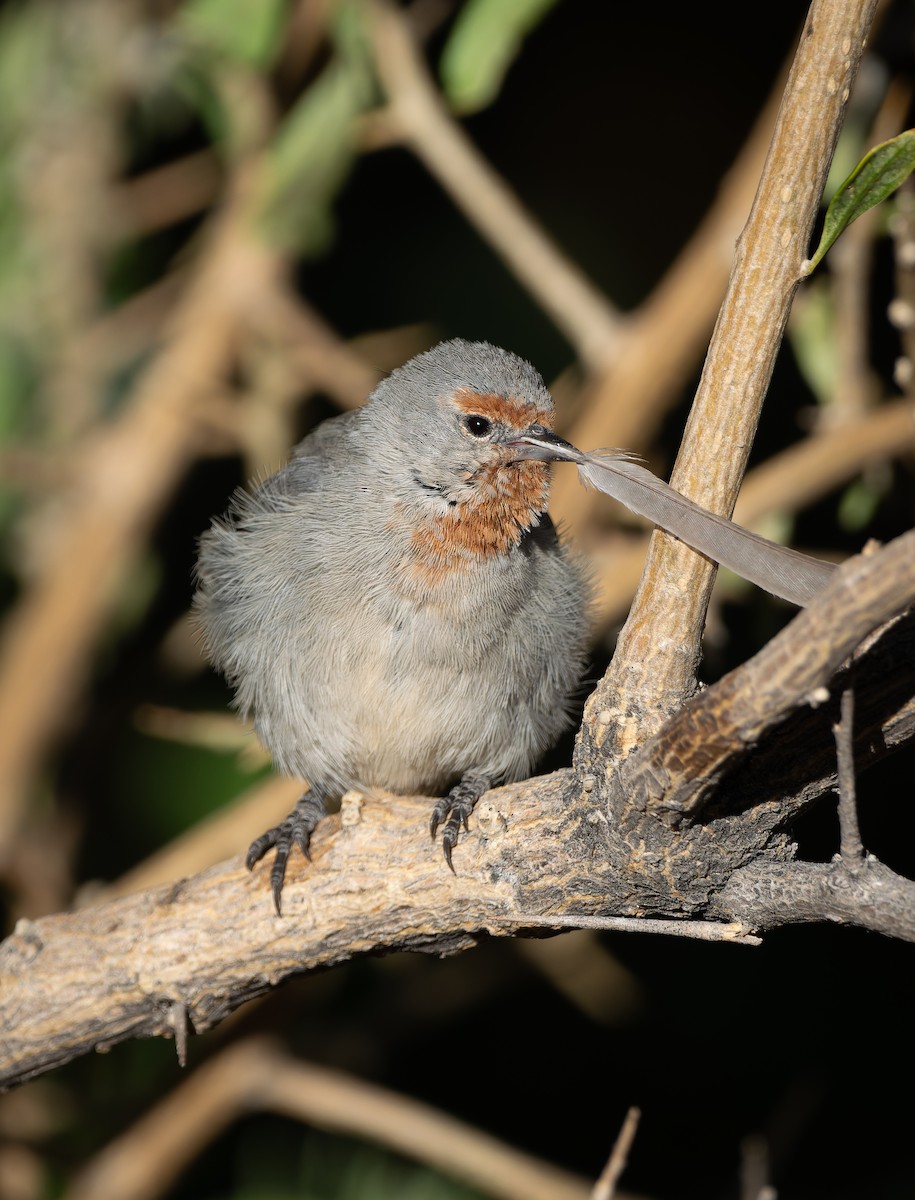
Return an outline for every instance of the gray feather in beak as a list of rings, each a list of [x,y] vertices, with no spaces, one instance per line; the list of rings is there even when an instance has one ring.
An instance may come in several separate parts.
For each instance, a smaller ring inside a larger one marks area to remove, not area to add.
[[[776,596],[803,607],[829,583],[836,565],[777,544],[696,504],[659,479],[623,451],[600,450],[585,454],[541,425],[533,425],[510,443],[520,457],[551,461],[571,461],[577,464],[582,482],[601,491],[717,563]]]

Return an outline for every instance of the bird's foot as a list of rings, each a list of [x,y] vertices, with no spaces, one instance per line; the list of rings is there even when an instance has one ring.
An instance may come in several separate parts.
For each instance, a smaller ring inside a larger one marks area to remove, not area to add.
[[[249,871],[272,848],[276,849],[270,876],[271,887],[276,915],[281,916],[281,898],[288,858],[293,844],[298,846],[306,858],[310,860],[309,845],[312,832],[326,812],[325,798],[318,793],[310,791],[300,797],[292,811],[285,819],[253,841],[248,849],[245,861]]]
[[[479,799],[491,786],[491,779],[478,775],[466,775],[443,797],[437,800],[433,808],[430,821],[430,832],[433,840],[440,825],[444,824],[442,835],[442,846],[445,859],[450,869],[454,871],[452,860],[452,851],[457,842],[461,828],[467,830],[469,817]]]

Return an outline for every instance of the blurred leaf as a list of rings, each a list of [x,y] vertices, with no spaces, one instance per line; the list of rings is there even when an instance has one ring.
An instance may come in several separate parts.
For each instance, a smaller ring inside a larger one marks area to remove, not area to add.
[[[265,109],[261,98],[263,73],[271,66],[282,43],[290,0],[193,0],[176,15],[172,31],[175,49],[171,69],[171,86],[203,123],[217,151],[227,158],[238,157],[259,146],[264,133]]]
[[[882,489],[874,484],[873,478],[860,478],[849,485],[844,491],[839,502],[838,519],[841,528],[847,532],[856,533],[865,529],[871,521],[880,502]]]
[[[866,155],[837,191],[827,209],[822,236],[817,250],[804,268],[803,275],[809,275],[848,225],[864,213],[885,199],[901,185],[915,167],[915,129],[911,129],[875,147]]]
[[[195,116],[201,123],[216,150],[223,154],[229,139],[229,119],[213,76],[213,61],[203,54],[192,51],[176,62],[170,82],[180,100]]]
[[[272,146],[261,215],[267,237],[274,243],[306,255],[321,251],[329,243],[333,232],[332,201],[350,172],[357,151],[357,119],[374,99],[375,86],[369,60],[353,43],[351,30],[339,38],[340,52],[290,111]]]
[[[20,196],[21,180],[16,173],[21,155],[36,114],[43,111],[41,104],[49,78],[49,65],[55,61],[56,42],[53,15],[48,6],[36,4],[26,7],[18,4],[9,6],[0,16],[0,323],[7,331],[14,322],[22,320],[34,279],[34,270],[30,269],[31,245]],[[53,79],[54,84],[60,89],[60,79]]]
[[[300,1189],[294,1194],[312,1200],[483,1200],[481,1193],[470,1186],[427,1167],[407,1160],[384,1147],[350,1137],[309,1131],[301,1158]]]
[[[441,59],[440,72],[445,95],[454,109],[465,113],[479,110],[493,101],[501,88],[504,77],[519,51],[524,37],[535,27],[558,0],[468,0],[458,15]]]
[[[18,437],[31,431],[29,417],[34,415],[30,403],[35,387],[35,371],[24,346],[0,325],[0,445],[12,436]]]
[[[835,306],[831,285],[826,278],[818,279],[797,296],[788,327],[788,337],[802,376],[819,404],[826,405],[834,395],[837,386],[839,365],[835,350],[836,323]]]
[[[11,130],[33,112],[32,103],[38,98],[48,78],[48,64],[54,58],[55,22],[52,7],[40,4],[16,4],[8,6],[0,16],[0,136],[5,144]]]
[[[263,69],[270,66],[279,48],[290,0],[192,0],[180,12],[178,18],[179,30],[209,50],[255,69]]]

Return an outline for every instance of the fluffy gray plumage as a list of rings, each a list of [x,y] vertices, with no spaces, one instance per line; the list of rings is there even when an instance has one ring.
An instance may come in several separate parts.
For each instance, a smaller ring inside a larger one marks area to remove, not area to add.
[[[434,568],[416,569],[416,538],[462,511],[472,515],[492,484],[487,464],[511,458],[503,442],[530,421],[533,408],[551,415],[552,402],[540,376],[529,363],[492,345],[458,341],[445,342],[405,364],[380,383],[362,409],[326,421],[302,442],[287,465],[250,494],[240,496],[200,541],[196,610],[209,658],[235,688],[237,707],[252,716],[259,736],[282,772],[307,780],[320,796],[376,785],[399,792],[440,792],[468,773],[493,782],[523,777],[569,723],[569,705],[581,678],[587,634],[586,591],[582,571],[561,545],[542,506],[518,523],[504,552],[479,554],[445,543]],[[517,422],[480,439],[470,432],[454,396],[467,391],[518,403]],[[507,468],[513,482],[521,464]]]

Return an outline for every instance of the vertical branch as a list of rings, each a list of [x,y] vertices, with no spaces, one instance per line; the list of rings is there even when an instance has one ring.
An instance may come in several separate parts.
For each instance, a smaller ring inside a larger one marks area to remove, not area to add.
[[[850,682],[842,692],[840,721],[833,727],[837,756],[838,811],[840,828],[840,856],[848,864],[865,856],[858,823],[854,755],[854,690]]]
[[[728,289],[670,483],[703,506],[728,516],[732,511],[797,284],[850,91],[876,7],[876,0],[813,0],[792,67],[767,159],[749,220],[739,240]],[[626,754],[636,733],[643,739],[693,691],[706,610],[714,578],[714,565],[674,539],[656,532],[629,619],[621,634],[614,663],[586,706],[586,726],[595,747],[604,746],[609,735],[616,754]]]

